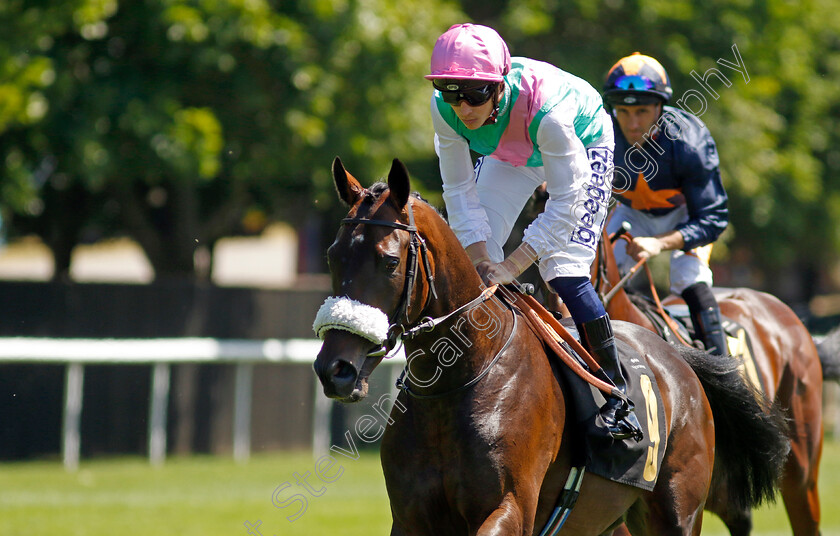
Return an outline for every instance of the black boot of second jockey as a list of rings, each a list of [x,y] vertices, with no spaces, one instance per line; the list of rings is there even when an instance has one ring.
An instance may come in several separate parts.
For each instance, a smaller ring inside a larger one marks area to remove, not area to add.
[[[627,395],[626,382],[622,374],[610,320],[608,314],[594,320],[586,322],[577,326],[584,344],[593,355],[605,373],[619,391]],[[607,396],[605,405],[600,409],[600,414],[610,433],[615,439],[620,440],[634,437],[638,442],[644,437],[630,399],[624,400],[614,396]]]
[[[728,349],[726,342],[726,336],[723,329],[720,309],[710,287],[705,283],[698,283],[689,287],[682,292],[682,296],[688,306],[690,314],[697,337],[702,342],[709,353],[718,355],[729,356]]]

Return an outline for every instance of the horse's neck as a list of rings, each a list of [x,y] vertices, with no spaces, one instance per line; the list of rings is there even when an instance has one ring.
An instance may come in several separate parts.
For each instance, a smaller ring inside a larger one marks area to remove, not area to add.
[[[464,249],[445,221],[441,217],[436,234],[429,238],[428,243],[434,262],[434,274],[437,293],[437,299],[430,304],[432,310],[425,313],[430,316],[439,316],[447,314],[476,298],[483,290],[482,282]]]
[[[442,369],[444,373],[436,386],[429,389],[437,391],[472,377],[476,370],[483,370],[485,362],[490,362],[511,334],[511,316],[508,308],[495,296],[483,302],[477,303],[455,314],[437,326],[432,332],[419,334],[414,340],[406,342],[407,357],[413,354],[424,358],[412,362],[411,371],[419,376],[431,377]],[[430,253],[437,297],[431,300],[427,308],[421,312],[420,317],[441,318],[468,304],[480,296],[485,287],[461,244],[447,223],[439,215],[417,208],[418,228],[425,229],[425,240]],[[426,285],[424,274],[418,275],[420,283]]]
[[[655,326],[645,313],[635,304],[631,301],[625,290],[621,288],[612,298],[606,309],[611,319],[627,321],[644,327],[652,331],[656,332]]]
[[[476,373],[484,369],[485,363],[492,360],[508,339],[511,332],[511,314],[509,309],[495,296],[458,310],[479,297],[485,289],[469,258],[453,233],[447,228],[427,240],[434,262],[434,274],[437,298],[432,300],[423,315],[438,318],[459,311],[437,325],[433,331],[419,334],[414,340],[406,342],[406,355],[421,358],[410,361],[411,373],[418,378],[440,377],[428,391],[439,392],[454,388],[472,379]]]
[[[432,382],[422,387],[424,392],[431,393],[447,392],[464,385],[486,370],[495,357],[503,350],[512,335],[514,317],[509,308],[498,298],[492,296],[486,300],[479,301],[447,318],[437,325],[433,331],[421,334],[414,339],[406,342],[406,354],[409,360],[408,366],[412,383],[416,385],[426,382]]]

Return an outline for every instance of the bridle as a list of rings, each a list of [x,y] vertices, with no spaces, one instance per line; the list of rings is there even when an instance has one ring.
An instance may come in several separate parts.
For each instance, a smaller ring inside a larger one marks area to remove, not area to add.
[[[420,235],[416,226],[410,200],[406,204],[409,223],[405,225],[401,222],[363,218],[344,218],[341,223],[345,225],[368,225],[383,226],[410,232],[405,283],[399,304],[389,321],[388,335],[380,348],[370,351],[366,357],[384,357],[396,347],[398,340],[405,338],[412,338],[419,334],[433,331],[438,324],[472,307],[478,303],[488,300],[495,292],[497,285],[487,288],[475,299],[440,317],[434,318],[427,316],[422,318],[416,326],[409,328],[411,321],[408,314],[408,308],[417,275],[418,255],[422,261],[429,289],[421,312],[427,308],[433,298],[438,299],[434,283],[434,278],[428,258],[428,251],[425,241]],[[485,377],[499,360],[511,343],[516,332],[517,320],[514,313],[514,324],[507,341],[481,373],[466,383],[449,391],[433,394],[420,394],[412,390],[406,377],[407,367],[396,381],[396,386],[414,398],[425,399],[436,399],[446,397],[470,388]],[[405,321],[401,322],[403,316]]]
[[[345,225],[355,225],[359,224],[389,227],[409,232],[410,236],[406,265],[407,267],[404,286],[398,307],[389,321],[388,335],[381,348],[374,350],[367,354],[368,357],[383,357],[396,347],[398,339],[406,333],[411,321],[408,314],[408,309],[417,276],[418,260],[418,250],[422,261],[429,289],[421,312],[427,308],[433,296],[437,300],[437,295],[434,283],[434,278],[428,258],[428,251],[425,241],[419,234],[415,222],[411,203],[409,199],[406,204],[409,223],[405,224],[397,221],[378,220],[363,218],[344,218],[341,223]],[[404,316],[404,323],[400,320]]]

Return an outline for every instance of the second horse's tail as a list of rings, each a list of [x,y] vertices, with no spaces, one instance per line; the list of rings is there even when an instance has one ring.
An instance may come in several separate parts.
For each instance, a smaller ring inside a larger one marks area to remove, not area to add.
[[[824,337],[815,341],[823,371],[823,378],[826,380],[840,380],[840,326],[832,330]]]
[[[749,509],[767,500],[774,501],[776,486],[790,449],[787,422],[781,410],[770,402],[740,375],[737,362],[733,358],[711,355],[697,349],[681,346],[680,354],[696,373],[704,388],[712,410],[715,428],[716,457],[713,480],[727,479],[728,503],[739,509]]]

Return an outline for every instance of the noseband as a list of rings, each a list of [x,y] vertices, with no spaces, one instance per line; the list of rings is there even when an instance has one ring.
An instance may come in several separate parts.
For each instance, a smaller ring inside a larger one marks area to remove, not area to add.
[[[398,340],[407,330],[411,322],[408,315],[408,308],[417,275],[418,261],[418,250],[422,259],[429,291],[421,311],[425,309],[431,301],[432,297],[437,298],[433,275],[430,266],[427,247],[425,241],[419,234],[415,222],[410,198],[406,205],[409,223],[407,225],[397,221],[377,220],[362,218],[343,218],[342,225],[349,225],[363,224],[389,227],[409,232],[410,238],[406,264],[407,268],[404,287],[399,304],[393,315],[389,320],[388,335],[381,348],[368,353],[368,357],[377,357],[384,356],[396,346]],[[400,320],[404,316],[404,323]]]

